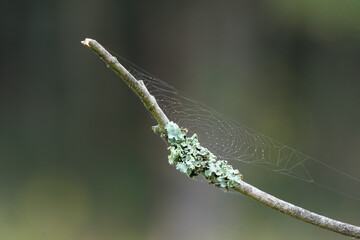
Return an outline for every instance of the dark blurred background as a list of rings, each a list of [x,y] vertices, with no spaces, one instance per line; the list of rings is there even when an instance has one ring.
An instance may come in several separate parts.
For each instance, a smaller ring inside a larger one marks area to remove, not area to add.
[[[137,98],[119,78],[114,74],[89,50],[79,43],[86,37],[94,38],[107,47],[196,99],[246,125],[355,176],[360,177],[360,107],[360,0],[337,1],[333,0],[211,1],[94,1],[64,0],[60,1],[2,1],[0,44],[0,239],[8,240],[27,239],[87,239],[326,239],[346,239],[341,236],[285,216],[239,194],[226,194],[200,182],[190,180],[168,165],[166,144],[149,129],[155,124]],[[360,221],[359,201],[312,188],[305,184],[293,185],[293,180],[285,177],[263,182],[263,174],[272,174],[260,169],[252,169],[242,174],[249,176],[255,186],[263,187],[275,195],[322,214],[359,225]],[[344,188],[353,188],[345,183]]]

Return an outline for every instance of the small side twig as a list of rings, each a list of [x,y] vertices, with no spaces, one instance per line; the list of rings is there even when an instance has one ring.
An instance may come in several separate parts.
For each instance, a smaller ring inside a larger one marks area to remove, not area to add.
[[[347,236],[358,238],[360,239],[360,227],[339,221],[317,214],[305,209],[284,201],[258,189],[255,187],[243,181],[242,181],[235,187],[233,189],[261,203],[285,214],[306,222],[331,231]],[[169,120],[157,103],[155,98],[151,95],[145,86],[142,81],[136,80],[118,61],[115,57],[114,57],[96,41],[88,38],[81,42],[81,43],[94,51],[101,59],[126,82],[139,97],[146,107],[152,114],[158,123],[161,131],[163,132]]]

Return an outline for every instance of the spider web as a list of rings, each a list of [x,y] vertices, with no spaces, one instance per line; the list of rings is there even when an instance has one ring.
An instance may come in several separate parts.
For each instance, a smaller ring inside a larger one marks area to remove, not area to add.
[[[188,129],[189,134],[196,133],[199,138],[199,142],[217,156],[218,160],[226,160],[230,162],[239,162],[256,166],[267,169],[273,172],[291,177],[298,180],[316,185],[331,191],[351,198],[356,200],[360,200],[360,179],[344,172],[339,169],[311,157],[247,127],[242,124],[227,117],[176,89],[167,83],[153,76],[120,56],[117,55],[136,79],[143,81],[151,94],[155,97],[159,105],[170,120],[175,122],[180,126]]]

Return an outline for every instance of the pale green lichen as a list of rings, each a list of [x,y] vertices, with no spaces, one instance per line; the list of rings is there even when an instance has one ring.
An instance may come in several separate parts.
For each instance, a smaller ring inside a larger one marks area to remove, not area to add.
[[[168,141],[170,145],[168,149],[170,150],[170,154],[168,158],[170,165],[176,165],[176,169],[183,173],[187,174],[191,179],[199,175],[203,175],[205,179],[214,185],[228,189],[237,186],[242,179],[242,175],[224,160],[216,160],[216,156],[207,149],[201,146],[195,133],[191,138],[186,136],[186,130],[182,129],[175,123],[169,122],[165,127],[165,133],[162,133],[162,137]]]

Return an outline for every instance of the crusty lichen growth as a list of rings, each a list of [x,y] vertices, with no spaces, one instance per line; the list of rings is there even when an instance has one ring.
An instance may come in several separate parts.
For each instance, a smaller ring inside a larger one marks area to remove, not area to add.
[[[169,122],[165,127],[166,132],[161,135],[169,142],[170,146],[169,145],[170,154],[168,157],[170,165],[176,165],[176,169],[183,173],[187,174],[191,179],[199,175],[203,175],[205,179],[216,186],[228,189],[238,186],[242,179],[242,175],[224,160],[216,160],[216,156],[212,154],[209,150],[201,146],[195,133],[191,138],[186,136],[186,130],[182,129],[175,123]]]

